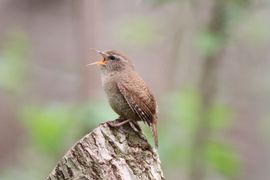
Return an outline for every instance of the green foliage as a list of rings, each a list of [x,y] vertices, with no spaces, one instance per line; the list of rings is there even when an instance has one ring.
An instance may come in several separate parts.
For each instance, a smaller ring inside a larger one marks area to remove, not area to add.
[[[158,148],[160,157],[161,157],[163,164],[165,164],[164,166],[168,167],[172,167],[181,165],[185,165],[188,161],[188,157],[190,156],[190,147],[186,145],[189,142],[186,142],[187,139],[183,137],[184,135],[180,126],[174,126],[172,125],[176,122],[168,118],[166,121],[169,125],[162,124],[162,126],[159,126],[158,133],[159,137],[159,141],[160,147]],[[154,146],[154,142],[151,130],[148,126],[143,126],[143,131],[152,146]]]
[[[208,116],[211,126],[212,129],[214,130],[218,130],[227,128],[230,125],[232,113],[228,107],[220,104],[216,104],[209,109]]]
[[[159,135],[162,146],[160,146],[159,151],[160,156],[165,166],[180,165],[187,169],[189,168],[191,157],[193,156],[192,151],[194,138],[193,138],[200,120],[201,108],[201,99],[200,94],[198,91],[190,89],[184,89],[181,91],[176,93],[172,93],[169,99],[169,103],[162,108],[166,107],[168,108],[163,110],[168,113],[166,123],[166,125],[162,125],[160,129]],[[204,147],[206,155],[206,164],[208,164],[208,168],[213,169],[225,177],[231,177],[237,174],[240,166],[238,157],[232,149],[225,143],[214,143],[209,141],[205,147]],[[207,117],[210,124],[212,135],[217,136],[229,127],[232,114],[231,110],[227,106],[219,104],[215,104],[207,111]],[[214,137],[210,137],[211,140]]]
[[[70,130],[74,123],[73,122],[74,120],[72,110],[70,107],[55,105],[49,106],[30,106],[23,108],[22,113],[22,117],[23,121],[32,140],[35,147],[37,147],[43,151],[47,153],[54,154],[58,152],[63,146],[66,134]]]
[[[170,112],[172,116],[172,118],[177,119],[177,122],[180,127],[185,127],[190,130],[194,130],[195,127],[197,123],[199,110],[200,110],[200,97],[198,93],[196,91],[187,89],[186,90],[182,90],[180,93],[176,93],[171,96],[171,110]]]
[[[212,167],[225,176],[231,178],[236,176],[240,169],[240,162],[238,157],[235,153],[230,147],[220,143],[210,142],[206,148],[206,153],[208,162],[210,165]]]
[[[2,174],[0,176],[0,180],[13,180],[17,179],[24,180],[33,180],[42,179],[40,170],[34,171],[30,168],[24,169],[26,168],[19,169],[21,168],[13,168],[8,170]]]
[[[26,105],[19,111],[19,116],[27,132],[30,141],[26,149],[21,149],[20,152],[24,155],[20,156],[21,165],[18,165],[17,169],[11,169],[0,173],[0,179],[44,179],[60,157],[69,148],[80,138],[103,121],[111,120],[116,116],[106,102],[100,101],[92,101],[88,104],[51,104],[41,105],[37,104],[31,105]],[[29,159],[36,159],[34,161],[29,162]]]
[[[91,103],[84,105],[75,105],[53,104],[46,105],[42,106],[36,105],[31,106],[27,106],[22,109],[21,117],[29,135],[32,140],[33,146],[38,148],[46,153],[52,154],[56,154],[61,151],[64,146],[70,138],[74,141],[76,139],[80,137],[91,130],[95,126],[103,121],[110,120],[108,119],[114,117],[113,111],[104,105],[105,102],[95,101]]]
[[[25,74],[26,64],[25,60],[29,48],[29,44],[27,39],[25,35],[21,32],[12,32],[8,37],[2,44],[4,48],[3,49],[0,53],[0,87],[12,92],[19,92],[22,88],[24,84]]]
[[[159,147],[159,153],[163,163],[167,167],[180,166],[186,167],[189,162],[189,158],[191,155],[191,137],[194,132],[197,123],[198,117],[198,112],[200,108],[200,98],[197,92],[189,89],[187,89],[180,92],[175,93],[171,93],[170,96],[165,98],[167,100],[163,106],[163,111],[168,114],[163,115],[168,118],[164,119],[161,117],[159,118],[167,122],[161,125],[159,129],[159,143],[163,145]]]
[[[229,0],[228,2],[235,5],[240,6],[245,6],[249,4],[250,2],[250,0]]]
[[[135,17],[133,18],[127,19],[124,21],[120,23],[115,26],[114,37],[115,35],[115,41],[118,41],[123,44],[133,47],[140,47],[147,46],[154,43],[159,39],[158,32],[158,27],[153,20],[143,17]]]
[[[222,41],[224,40],[223,37],[218,34],[212,32],[206,31],[200,34],[197,41],[197,46],[198,44],[199,50],[204,54],[202,55],[208,56],[213,54],[218,51],[221,46],[224,42]]]
[[[76,116],[75,118],[77,121],[77,126],[76,128],[80,130],[76,132],[76,138],[80,138],[82,136],[87,133],[99,124],[103,122],[116,119],[118,117],[109,106],[107,102],[101,101],[92,101],[91,103],[85,104],[75,106],[75,112]]]
[[[98,124],[103,122],[104,121],[113,120],[118,117],[117,116],[114,112],[109,106],[107,102],[101,101],[93,101],[87,104],[76,106],[77,118],[79,121],[86,125],[91,126],[95,126]]]

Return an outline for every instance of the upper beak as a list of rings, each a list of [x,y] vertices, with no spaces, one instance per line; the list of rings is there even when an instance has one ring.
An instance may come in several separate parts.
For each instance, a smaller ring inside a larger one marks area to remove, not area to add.
[[[102,56],[104,56],[102,57],[104,58],[99,61],[92,63],[86,65],[86,66],[95,65],[106,65],[106,63],[105,59],[108,55],[106,53],[99,50],[94,50],[97,52]]]
[[[104,57],[104,58],[108,56],[109,55],[104,52],[99,50],[94,50],[97,52]]]

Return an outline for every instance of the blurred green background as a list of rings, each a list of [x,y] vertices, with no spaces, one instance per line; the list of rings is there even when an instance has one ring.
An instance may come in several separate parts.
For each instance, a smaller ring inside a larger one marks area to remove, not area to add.
[[[270,93],[270,0],[112,0],[0,0],[0,179],[7,180],[20,179],[30,180],[45,179],[56,163],[75,142],[102,122],[114,119],[118,116],[110,109],[101,86],[98,68],[84,66],[100,57],[90,49],[114,49],[122,51],[132,59],[137,70],[154,92],[159,104],[159,135],[160,143],[159,152],[165,177],[172,180],[268,180],[270,176],[270,125],[269,121]],[[153,142],[149,128],[143,125],[149,141]]]

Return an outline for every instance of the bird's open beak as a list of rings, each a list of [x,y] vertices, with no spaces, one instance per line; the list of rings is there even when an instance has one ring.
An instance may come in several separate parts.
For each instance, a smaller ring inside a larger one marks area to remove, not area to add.
[[[86,65],[86,66],[95,65],[106,65],[106,63],[105,59],[108,55],[104,52],[103,51],[95,50],[97,52],[104,58],[99,61],[92,63]]]
[[[86,65],[86,66],[95,65],[105,65],[106,63],[102,60],[100,61],[99,61],[92,63]]]

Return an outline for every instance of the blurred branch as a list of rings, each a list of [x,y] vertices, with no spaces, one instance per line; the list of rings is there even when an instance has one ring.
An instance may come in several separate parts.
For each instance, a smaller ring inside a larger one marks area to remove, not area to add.
[[[181,45],[182,35],[183,35],[183,31],[182,26],[181,28],[179,24],[177,27],[177,30],[174,35],[173,42],[172,42],[173,44],[171,52],[172,56],[170,59],[171,62],[169,64],[168,76],[167,81],[168,79],[168,83],[167,87],[170,88],[174,88],[175,84],[176,74],[179,62],[180,57],[179,56],[179,50]]]
[[[78,49],[81,61],[80,68],[79,66],[82,79],[81,80],[80,95],[80,99],[83,103],[89,96],[95,92],[95,84],[98,81],[92,81],[95,74],[93,71],[90,71],[84,66],[90,62],[91,62],[90,58],[91,48],[98,49],[103,47],[98,47],[98,40],[97,38],[100,31],[99,26],[101,21],[100,17],[100,13],[102,13],[102,9],[99,0],[94,0],[90,1],[86,0],[80,1],[72,1],[74,9],[75,15],[79,19],[75,22],[74,26],[80,28],[77,28],[74,36],[78,38],[78,44],[81,45]],[[88,78],[91,77],[91,80]]]
[[[217,71],[220,58],[221,59],[225,45],[224,41],[226,24],[225,19],[225,10],[226,2],[223,0],[217,0],[213,2],[214,4],[209,23],[206,28],[207,31],[217,39],[220,41],[216,46],[215,50],[207,54],[204,58],[204,63],[202,67],[202,73],[200,82],[201,102],[201,107],[198,124],[196,131],[193,147],[193,155],[191,161],[191,169],[190,180],[198,180],[205,179],[205,174],[207,166],[205,156],[205,151],[209,141],[209,137],[211,136],[211,123],[209,117],[209,109],[213,106],[215,99],[217,91]]]
[[[155,150],[153,150],[142,133],[137,131],[132,127],[129,124],[119,128],[111,128],[105,123],[100,125],[95,129],[76,143],[67,153],[56,166],[47,179],[50,180],[73,179],[152,179],[158,180],[164,179],[162,170],[161,170],[159,157]]]

